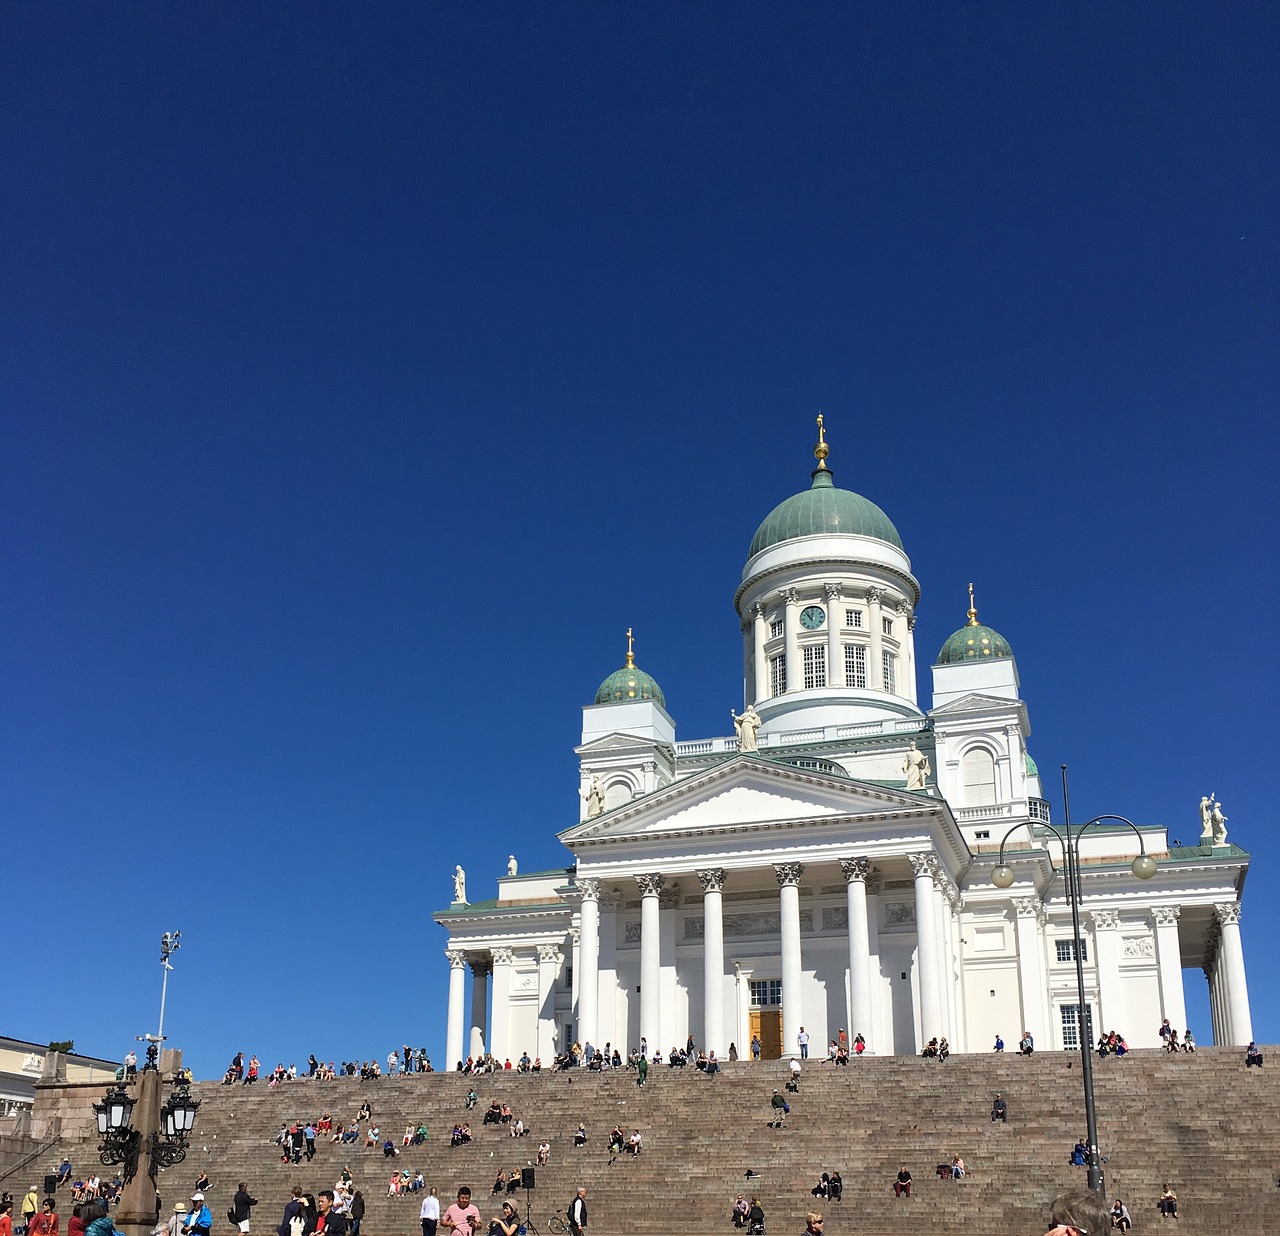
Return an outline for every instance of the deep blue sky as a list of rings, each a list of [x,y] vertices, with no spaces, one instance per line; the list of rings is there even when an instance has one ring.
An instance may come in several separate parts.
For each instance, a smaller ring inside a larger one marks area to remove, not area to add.
[[[219,1072],[237,1047],[274,1060],[384,1055],[407,1039],[443,1055],[446,967],[431,913],[452,895],[447,870],[462,860],[473,898],[488,896],[511,849],[528,871],[565,860],[553,833],[576,820],[578,712],[636,634],[639,663],[661,681],[682,739],[720,733],[741,695],[741,647],[732,596],[755,524],[808,480],[815,412],[827,413],[837,483],[870,495],[895,519],[924,590],[916,636],[922,667],[964,617],[966,582],[1016,651],[1041,769],[1070,763],[1075,816],[1113,810],[1194,840],[1198,796],[1219,793],[1235,840],[1253,852],[1243,927],[1257,1038],[1280,1039],[1272,944],[1280,929],[1272,792],[1277,742],[1278,119],[1276,10],[1272,4],[990,5],[112,5],[15,3],[0,13],[0,356],[3,390],[0,802],[10,857],[4,957],[5,1033],[117,1057],[155,1021],[160,932],[182,929],[167,1027],[201,1076]],[[1210,1032],[1202,998],[1191,1018],[1202,1042]]]

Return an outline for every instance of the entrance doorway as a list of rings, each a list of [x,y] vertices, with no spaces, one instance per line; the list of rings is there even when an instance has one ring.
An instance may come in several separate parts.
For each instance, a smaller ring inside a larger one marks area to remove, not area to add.
[[[781,1008],[753,1008],[750,1012],[750,1026],[752,1035],[760,1038],[762,1059],[769,1060],[781,1059],[782,1053],[782,1025]]]

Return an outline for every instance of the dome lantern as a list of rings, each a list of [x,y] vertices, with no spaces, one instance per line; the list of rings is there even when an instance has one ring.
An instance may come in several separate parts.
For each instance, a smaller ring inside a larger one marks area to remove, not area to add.
[[[660,687],[652,677],[635,664],[632,629],[627,629],[628,649],[624,666],[610,675],[602,682],[595,695],[594,704],[623,703],[644,700],[653,700],[665,709],[665,697]]]

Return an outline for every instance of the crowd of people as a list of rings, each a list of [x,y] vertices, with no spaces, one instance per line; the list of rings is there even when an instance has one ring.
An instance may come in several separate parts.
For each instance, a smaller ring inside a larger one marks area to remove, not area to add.
[[[273,1087],[302,1078],[317,1080],[333,1080],[340,1077],[360,1077],[363,1081],[383,1077],[383,1071],[376,1059],[322,1063],[313,1053],[309,1056],[306,1072],[301,1072],[293,1061],[287,1066],[281,1062],[265,1076],[268,1084]],[[404,1045],[400,1051],[389,1052],[386,1062],[386,1076],[414,1073],[430,1073],[434,1071],[427,1050]],[[261,1063],[255,1054],[246,1063],[243,1051],[237,1051],[222,1079],[223,1085],[252,1084],[261,1079]]]

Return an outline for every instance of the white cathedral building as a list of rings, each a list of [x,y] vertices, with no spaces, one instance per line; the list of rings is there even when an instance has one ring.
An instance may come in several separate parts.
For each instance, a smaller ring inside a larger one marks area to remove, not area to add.
[[[796,1055],[802,1027],[819,1055],[841,1030],[881,1055],[916,1053],[932,1038],[946,1036],[953,1051],[990,1051],[998,1033],[1013,1043],[1028,1030],[1041,1050],[1077,1047],[1081,1031],[1120,1030],[1131,1046],[1158,1046],[1161,1019],[1186,1029],[1183,969],[1202,968],[1208,981],[1214,1043],[1246,1044],[1252,1035],[1238,915],[1249,854],[1227,841],[1220,811],[1206,798],[1199,845],[1173,845],[1165,826],[1094,823],[1079,837],[1080,935],[1075,937],[1063,873],[1063,847],[1027,746],[1030,723],[1011,646],[971,608],[933,662],[931,707],[919,701],[913,632],[920,589],[896,528],[878,505],[834,484],[822,427],[811,486],[772,509],[754,535],[734,601],[741,622],[747,707],[732,736],[679,741],[660,686],[628,656],[583,710],[579,821],[559,834],[571,861],[558,870],[502,877],[496,899],[468,904],[460,869],[454,903],[434,917],[448,932],[447,1067],[483,1050],[513,1061],[526,1051],[547,1063],[574,1042],[666,1052],[692,1034],[699,1047],[745,1058],[756,1035],[767,1058]],[[1081,1018],[1075,950],[1084,965],[1087,1013]],[[1143,851],[1158,863],[1154,877],[1138,879]]]

